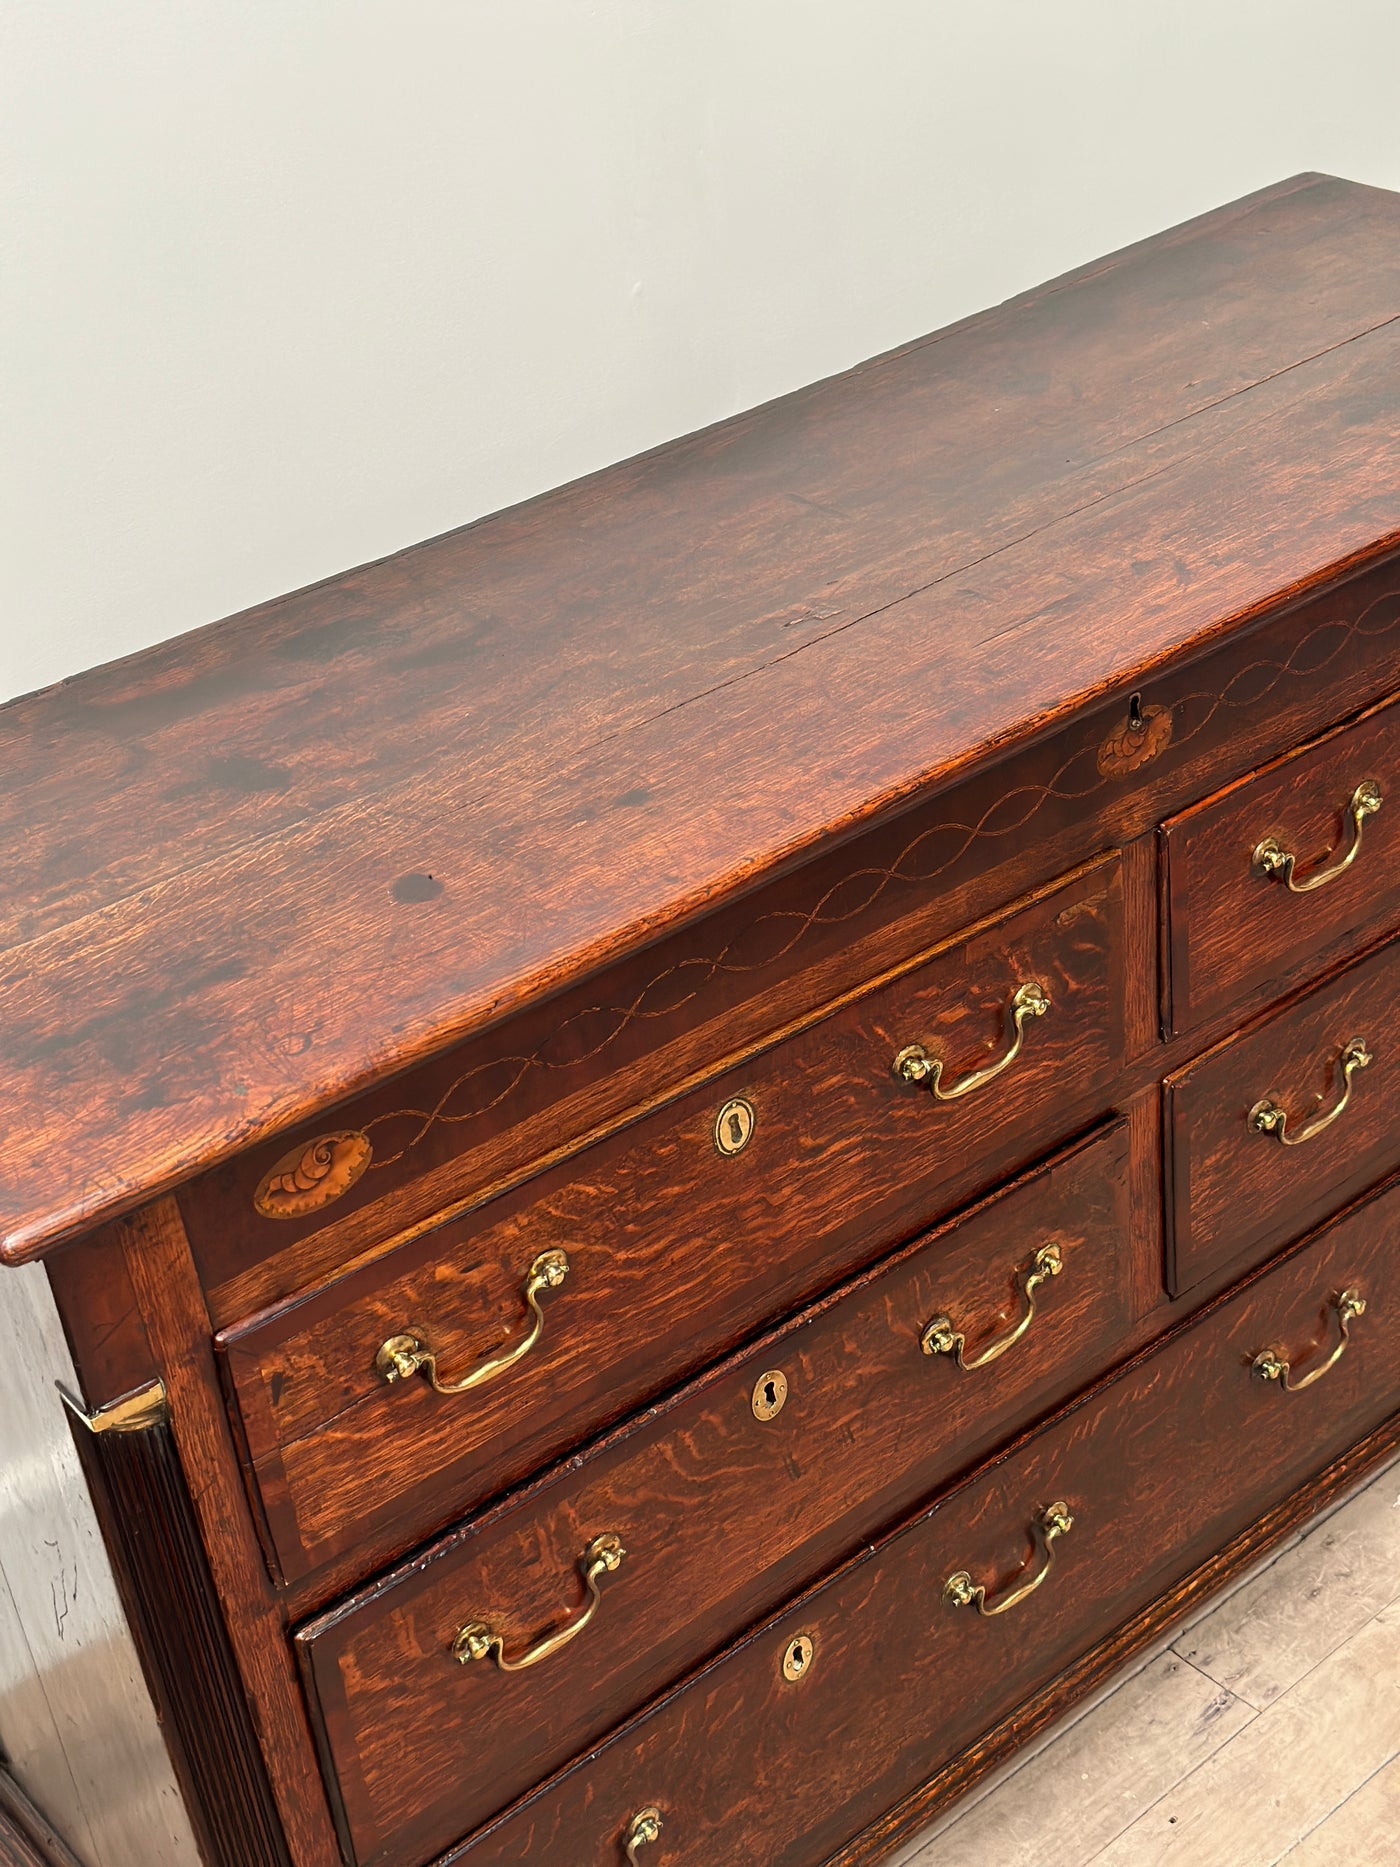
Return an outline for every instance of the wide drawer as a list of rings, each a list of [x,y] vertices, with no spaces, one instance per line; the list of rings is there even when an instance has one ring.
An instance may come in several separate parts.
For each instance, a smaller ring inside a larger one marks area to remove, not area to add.
[[[1170,819],[1163,826],[1168,926],[1169,1026],[1181,1032],[1232,1008],[1282,995],[1331,951],[1339,958],[1385,933],[1400,917],[1400,703],[1391,701]]]
[[[1176,1294],[1230,1268],[1243,1269],[1294,1238],[1400,1161],[1400,1130],[1394,1118],[1400,1051],[1400,942],[1390,942],[1166,1079],[1165,1115],[1169,1148],[1169,1281]]]
[[[440,1849],[502,1808],[798,1588],[1110,1364],[1131,1317],[1126,1133],[1117,1123],[904,1251],[510,1502],[303,1631],[298,1639],[336,1773],[353,1859],[388,1866]],[[526,1670],[502,1671],[495,1656],[453,1663],[460,1628],[476,1620],[498,1637],[510,1666],[558,1633],[580,1629],[568,1643]],[[627,1555],[615,1573],[600,1575],[601,1603],[584,1626],[581,1558],[600,1536],[614,1536]]]
[[[1109,857],[852,998],[829,1015],[571,1160],[463,1217],[403,1244],[328,1288],[219,1336],[273,1553],[287,1578],[300,1575],[347,1548],[389,1554],[515,1482],[927,1222],[1101,1115],[1120,1054],[1121,915],[1118,861]],[[427,1349],[444,1386],[490,1374],[465,1392],[439,1393],[413,1365]],[[972,1092],[938,1101],[927,1056],[945,1063],[943,1090]],[[1029,994],[1039,991],[1049,1007],[1033,1016]],[[921,1045],[903,1076],[894,1060]]]
[[[778,1616],[443,1861],[443,1867],[620,1867],[638,1816],[656,1810],[660,1833],[633,1848],[638,1867],[815,1867],[1071,1663],[1392,1414],[1400,1402],[1400,1193],[1393,1189],[1343,1219]],[[1340,1359],[1325,1365],[1343,1341],[1336,1300],[1351,1289],[1368,1300]],[[980,1587],[996,1618],[982,1618],[968,1594]],[[1013,1606],[1009,1597],[1040,1578],[1040,1585]]]

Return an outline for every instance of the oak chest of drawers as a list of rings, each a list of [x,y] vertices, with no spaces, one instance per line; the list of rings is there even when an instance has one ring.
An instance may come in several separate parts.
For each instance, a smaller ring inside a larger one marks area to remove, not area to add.
[[[155,1867],[504,1867],[856,1867],[883,1859],[976,1778],[1400,1442],[1400,197],[1305,176],[1147,242],[933,338],[490,520],[6,708],[3,1241],[8,1393],[53,1414],[56,1377],[145,1682],[119,1715],[159,1718],[178,1821],[110,1826]],[[3,1698],[0,1737],[15,1777],[89,1867],[104,1858]]]

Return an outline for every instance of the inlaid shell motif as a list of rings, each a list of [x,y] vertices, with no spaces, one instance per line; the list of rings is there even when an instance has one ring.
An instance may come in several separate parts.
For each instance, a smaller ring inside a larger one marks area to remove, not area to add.
[[[254,1208],[263,1216],[275,1219],[296,1219],[323,1208],[347,1192],[359,1179],[370,1163],[373,1149],[368,1136],[361,1131],[342,1131],[318,1137],[288,1152],[264,1176],[254,1193]]]

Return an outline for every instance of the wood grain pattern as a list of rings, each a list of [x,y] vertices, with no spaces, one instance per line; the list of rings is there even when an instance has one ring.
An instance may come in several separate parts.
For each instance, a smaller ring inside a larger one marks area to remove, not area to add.
[[[631,1810],[659,1799],[668,1822],[646,1866],[799,1867],[867,1851],[957,1784],[1333,1480],[1318,1470],[1366,1456],[1399,1403],[1400,1181],[1294,1250],[1288,1243],[1400,1163],[1386,1123],[1400,912],[1390,801],[1355,872],[1308,904],[1241,880],[1238,843],[1275,829],[1313,859],[1336,838],[1337,787],[1359,757],[1386,790],[1400,683],[1400,196],[1302,177],[839,378],[469,529],[0,711],[10,858],[0,885],[0,1257],[44,1255],[90,1400],[161,1376],[175,1441],[113,1448],[93,1469],[135,1592],[138,1544],[162,1533],[170,1589],[144,1602],[144,1653],[172,1714],[188,1794],[215,1857],[334,1867],[341,1838],[364,1865],[616,1860]],[[493,1385],[456,1398],[378,1380],[374,1350],[403,1329],[429,1336],[449,1380],[522,1326],[522,1276],[547,1245],[571,1256],[534,1351]],[[522,1645],[577,1603],[582,1546],[610,1528],[630,1551],[587,1635],[535,1673],[454,1665],[450,1637],[474,1613]],[[980,1375],[918,1353],[918,1327],[938,1307],[989,1330],[1011,1313],[1028,1234],[1049,1226],[1069,1253],[1030,1336]],[[940,1605],[940,1578],[959,1563],[997,1587],[1026,1572],[1031,1513],[1061,1493],[1078,1517],[1044,1592],[992,1622]],[[940,1105],[890,1067],[917,1040],[958,1075],[997,1055],[1010,993],[1032,979],[1050,994],[1015,1066],[968,1100]],[[1344,1120],[1299,1150],[1247,1133],[1248,1106],[1271,1091],[1299,1118],[1326,1095],[1329,1047],[1360,1033],[1376,1051]],[[1360,1281],[1372,1305],[1324,1383],[1289,1396],[1249,1372],[1264,1345],[1310,1367],[1328,1353],[1339,1284]],[[335,1199],[256,1203],[271,1170],[332,1129],[347,1134]],[[733,1093],[756,1111],[751,1145],[721,1159],[714,1117]],[[784,1411],[760,1423],[749,1399],[770,1362],[790,1381]],[[789,1684],[775,1664],[794,1631],[815,1634],[816,1665]]]
[[[1180,1294],[1228,1264],[1242,1268],[1282,1245],[1387,1171],[1400,1159],[1400,1138],[1393,1119],[1395,1077],[1400,1064],[1400,944],[1391,941],[1167,1078],[1164,1107],[1170,1147],[1170,1287]],[[1266,1096],[1287,1112],[1290,1136],[1336,1105],[1344,1087],[1338,1058],[1351,1038],[1364,1037],[1374,1060],[1353,1077],[1351,1096],[1340,1118],[1315,1137],[1290,1146],[1250,1127],[1250,1111]]]
[[[1125,942],[1134,959],[1123,972],[1125,1055],[1132,1062],[1155,1057],[1161,1041],[1160,995],[1155,958],[1158,919],[1159,859],[1157,836],[1150,834],[1135,838],[1120,853],[1124,908]]]
[[[0,1765],[0,1867],[82,1867],[76,1857],[7,1771]]]
[[[1130,1141],[1130,1176],[1132,1188],[1132,1223],[1131,1254],[1136,1315],[1148,1331],[1163,1328],[1169,1319],[1162,1311],[1166,1282],[1164,1275],[1161,1116],[1161,1088],[1154,1081],[1130,1096],[1119,1099],[1118,1106],[1125,1109]],[[1140,1331],[1137,1340],[1147,1339]]]
[[[1391,1186],[1013,1449],[928,1512],[855,1560],[448,1858],[455,1866],[558,1858],[611,1867],[628,1815],[647,1802],[661,1808],[668,1822],[654,1853],[660,1867],[814,1867],[985,1731],[1132,1616],[1395,1411],[1400,1399],[1400,1191]],[[1326,1293],[1353,1281],[1376,1294],[1375,1328],[1315,1387],[1292,1397],[1251,1376],[1250,1360],[1263,1344],[1326,1345]],[[944,1577],[966,1567],[995,1594],[1038,1566],[1025,1528],[1050,1499],[1065,1499],[1076,1517],[1044,1588],[1003,1618],[985,1621],[940,1599]],[[803,1632],[817,1651],[809,1673],[793,1688],[779,1670],[786,1645]]]
[[[1330,1867],[1339,1860],[1354,1863],[1354,1867],[1388,1867],[1387,1854],[1393,1851],[1394,1839],[1400,1832],[1400,1754],[1392,1754],[1389,1760],[1354,1791],[1333,1813],[1315,1827],[1291,1850],[1290,1867]],[[1368,1652],[1365,1658],[1380,1658],[1379,1654]],[[1347,1755],[1355,1763],[1354,1752]]]
[[[3,1255],[22,1258],[461,1038],[1005,749],[1230,625],[1389,550],[1400,533],[1400,477],[1393,446],[1400,310],[1400,209],[1392,195],[1311,177],[1133,251],[967,325],[483,524],[6,709],[4,1053]]]
[[[293,1867],[339,1867],[339,1852],[281,1614],[273,1596],[252,1524],[216,1376],[207,1316],[175,1205],[166,1199],[119,1223],[128,1272],[142,1309],[151,1346],[170,1402],[171,1427],[290,1853]]]
[[[1101,1867],[1135,1867],[1146,1858],[1163,1867],[1237,1867],[1245,1859],[1304,1867],[1296,1847],[1321,1826],[1350,1785],[1366,1782],[1400,1754],[1400,1611],[1384,1612],[1318,1667],[1309,1692],[1289,1693],[1171,1793],[1168,1804],[1144,1812],[1101,1852]],[[1373,1835],[1370,1867],[1389,1867],[1400,1844],[1400,1831],[1392,1824]],[[1365,1867],[1367,1854],[1341,1849],[1329,1858],[1348,1867]],[[1222,1821],[1222,1804],[1231,1814]]]
[[[84,1425],[73,1426],[79,1451],[103,1519],[124,1604],[138,1638],[186,1810],[207,1867],[290,1867],[290,1858],[183,1473],[168,1421],[141,1432],[92,1435]]]
[[[1400,1511],[1396,1510],[1400,1473],[1383,1473],[1330,1520],[1299,1541],[1285,1560],[1270,1566],[1196,1622],[1174,1644],[1174,1653],[1255,1710],[1262,1710],[1301,1684],[1306,1698],[1315,1669],[1400,1598]]]
[[[433,1855],[501,1809],[803,1585],[983,1456],[1013,1429],[1099,1375],[1115,1357],[1132,1306],[1126,1135],[1121,1123],[868,1274],[542,1481],[297,1635],[338,1772],[346,1824],[355,1858],[412,1862]],[[451,1642],[461,1622],[479,1615],[507,1635],[509,1652],[519,1652],[574,1606],[578,1555],[603,1530],[621,1536],[628,1560],[607,1584],[598,1626],[537,1669],[514,1675],[452,1661]],[[1016,1273],[1047,1243],[1060,1247],[1065,1268],[1042,1289],[1032,1330],[1002,1358],[972,1373],[919,1351],[922,1326],[945,1311],[967,1332],[971,1356],[1022,1316]],[[756,1420],[750,1401],[770,1370],[788,1380],[786,1404],[774,1420]]]
[[[7,1811],[0,1810],[0,1867],[61,1867],[72,1867],[73,1857],[69,1856],[68,1862],[62,1862],[60,1857],[42,1853],[29,1835],[23,1832]]]
[[[71,1351],[81,1394],[91,1411],[144,1386],[156,1377],[156,1368],[140,1307],[126,1264],[120,1229],[112,1224],[50,1255],[45,1267]]]
[[[1162,1633],[1242,1575],[1313,1516],[1350,1490],[1371,1471],[1393,1457],[1400,1442],[1400,1417],[1398,1413],[1262,1516],[1128,1622],[1113,1630],[1047,1688],[1036,1694],[836,1853],[823,1867],[878,1867],[981,1779],[1004,1762],[1161,1637]]]
[[[298,1223],[256,1216],[252,1197],[263,1173],[289,1147],[325,1130],[325,1116],[200,1177],[179,1198],[216,1321],[227,1325],[379,1249],[409,1223],[475,1201],[636,1113],[715,1073],[864,977],[873,977],[1112,845],[1155,834],[1159,819],[1325,727],[1392,686],[1400,659],[1400,576],[1386,565],[1243,630],[1205,660],[1155,675],[1142,691],[1148,704],[1173,720],[1171,742],[1127,779],[1105,775],[1099,756],[1105,733],[1129,721],[1127,704],[1097,709],[956,789],[917,806],[434,1061],[337,1111],[333,1121],[369,1130],[379,1160],[335,1207]]]
[[[507,1198],[264,1320],[220,1337],[277,1559],[289,1578],[353,1545],[371,1550],[450,1520],[848,1271],[1105,1110],[1105,1092],[1121,1059],[1121,909],[1116,862],[1108,859],[754,1059],[751,1063]],[[545,1248],[568,1252],[569,1280],[551,1296],[540,1346],[498,1381],[461,1396],[439,1396],[418,1379],[386,1387],[373,1365],[379,1344],[408,1328],[427,1334],[450,1380],[520,1327],[522,1277]],[[1028,1027],[1021,1057],[982,1092],[945,1104],[893,1075],[895,1054],[917,1040],[946,1058],[950,1081],[1004,1053],[1006,1010],[1019,984],[1041,984],[1052,1008]],[[757,1114],[752,1140],[740,1155],[721,1159],[712,1138],[716,1113],[731,1095],[745,1096]]]
[[[1329,955],[1348,943],[1352,949],[1386,933],[1400,915],[1400,812],[1382,808],[1363,823],[1361,850],[1350,869],[1307,894],[1297,894],[1253,867],[1251,854],[1267,835],[1296,855],[1299,882],[1347,850],[1351,840],[1348,803],[1362,779],[1375,779],[1385,800],[1400,801],[1400,705],[1392,702],[1170,820],[1163,826],[1173,1017],[1179,1031],[1228,1006],[1239,1012],[1288,988],[1304,970],[1319,971]]]

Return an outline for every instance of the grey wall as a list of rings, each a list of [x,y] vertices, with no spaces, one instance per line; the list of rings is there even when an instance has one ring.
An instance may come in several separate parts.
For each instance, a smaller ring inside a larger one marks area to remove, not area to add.
[[[856,361],[1179,219],[1305,167],[1400,187],[1400,8],[1391,0],[1060,0],[346,0],[2,0],[0,46],[0,697],[25,690],[419,539]]]

